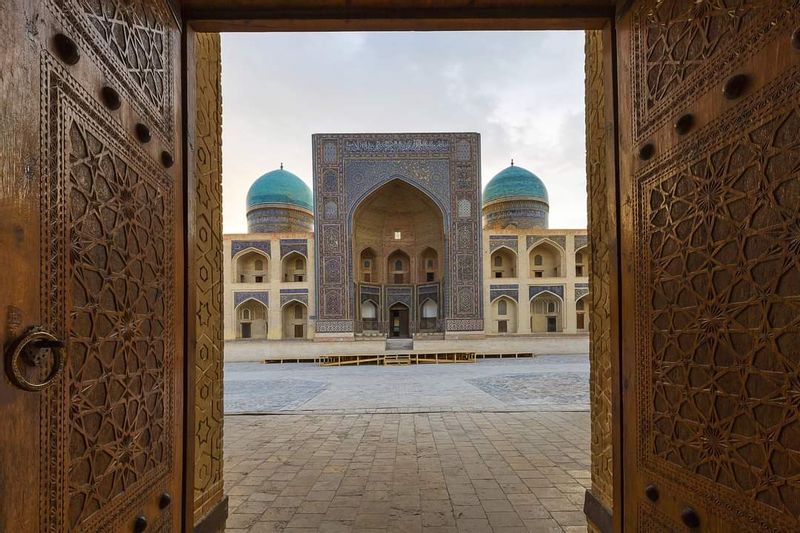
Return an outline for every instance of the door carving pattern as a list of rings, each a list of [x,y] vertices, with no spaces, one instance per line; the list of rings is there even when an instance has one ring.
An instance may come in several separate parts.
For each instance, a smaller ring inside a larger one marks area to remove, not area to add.
[[[800,361],[796,355],[800,339],[800,136],[800,66],[791,50],[789,37],[800,22],[796,1],[718,2],[673,0],[638,2],[629,16],[629,45],[631,106],[626,141],[638,149],[646,139],[657,146],[655,157],[631,163],[622,158],[623,174],[633,165],[629,186],[632,223],[630,256],[635,262],[631,292],[635,305],[633,335],[625,334],[635,348],[632,366],[635,388],[626,393],[625,422],[634,436],[636,481],[626,485],[627,498],[641,498],[634,508],[640,530],[682,529],[671,505],[695,506],[707,529],[724,529],[735,523],[740,530],[800,530]],[[726,77],[743,72],[749,74],[753,89],[734,102],[724,101],[720,89]],[[680,113],[697,113],[702,125],[687,135],[670,131],[669,122]],[[645,500],[638,484],[657,483],[662,498],[655,504]],[[774,65],[765,65],[765,58],[778,58]]]
[[[75,30],[73,37],[80,41],[82,49],[88,52],[109,78],[115,80],[117,88],[127,94],[127,99],[138,113],[146,117],[152,128],[169,148],[174,148],[174,112],[172,98],[173,92],[171,67],[175,44],[172,34],[172,16],[162,1],[142,0],[47,0],[65,24]]]
[[[592,478],[592,491],[608,508],[612,509],[613,487],[612,450],[612,370],[610,281],[612,277],[612,254],[608,245],[615,240],[611,216],[614,202],[609,202],[609,185],[606,152],[606,142],[609,134],[606,126],[603,48],[603,33],[599,31],[587,31],[585,45],[587,181],[588,195],[588,221],[591,239],[589,250],[591,256],[589,277],[592,290],[586,298],[590,299],[590,379]]]
[[[82,529],[89,530],[110,527],[124,510],[138,504],[152,486],[165,481],[173,466],[173,338],[173,201],[172,178],[131,142],[129,135],[96,106],[91,98],[45,57],[43,64],[43,165],[42,212],[46,214],[42,228],[43,265],[42,308],[51,310],[49,327],[67,337],[70,358],[64,380],[49,392],[42,413],[42,458],[53,458],[44,467],[41,492],[43,499],[42,530]]]
[[[761,49],[775,34],[782,35],[793,30],[791,10],[797,10],[797,3],[790,0],[724,0],[708,1],[665,0],[660,2],[639,2],[641,6],[633,16],[632,79],[635,101],[633,120],[634,141],[640,139],[651,133],[665,121],[671,119],[675,108],[729,76],[735,69]]]
[[[785,514],[779,522],[786,530],[800,526],[800,361],[796,358],[800,337],[800,218],[800,121],[794,89],[800,82],[800,68],[795,68],[727,117],[698,133],[695,142],[666,155],[645,170],[637,180],[640,195],[637,221],[639,226],[638,307],[650,312],[639,321],[641,404],[639,455],[644,464],[724,505],[733,519],[759,522],[757,517],[770,514],[759,508],[767,504]]]
[[[195,522],[216,505],[223,496],[222,462],[223,458],[223,349],[222,270],[221,155],[221,87],[220,34],[199,33],[194,35],[196,84],[194,138],[195,219],[196,230],[194,263],[195,267],[196,310],[195,323],[195,435],[194,496]]]

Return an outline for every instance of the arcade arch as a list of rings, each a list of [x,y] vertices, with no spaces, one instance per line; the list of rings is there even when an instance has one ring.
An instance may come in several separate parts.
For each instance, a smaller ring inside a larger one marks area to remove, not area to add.
[[[563,331],[563,319],[562,315],[563,307],[563,302],[560,297],[548,291],[544,291],[533,297],[530,302],[531,326],[532,333],[550,333]]]
[[[269,256],[259,250],[251,249],[246,249],[234,256],[233,283],[265,283],[269,282]]]
[[[246,300],[238,305],[235,310],[236,322],[236,338],[247,339],[266,339],[268,335],[268,308],[261,302],[251,298]]]
[[[492,316],[491,319],[491,333],[499,334],[516,333],[518,320],[517,303],[512,299],[506,296],[501,296],[492,302],[491,307]]]
[[[513,278],[517,277],[517,254],[508,248],[506,247],[500,247],[492,253],[490,257],[491,271],[491,278]]]
[[[307,275],[307,264],[306,257],[302,254],[296,251],[288,254],[282,259],[282,273],[284,282],[302,282],[306,281]]]
[[[562,251],[558,246],[546,241],[542,241],[534,246],[529,252],[530,278],[537,278],[563,277],[564,273],[563,264],[563,255]]]
[[[282,311],[283,339],[304,339],[307,335],[307,319],[308,317],[307,308],[305,304],[296,300],[292,300],[283,306]]]

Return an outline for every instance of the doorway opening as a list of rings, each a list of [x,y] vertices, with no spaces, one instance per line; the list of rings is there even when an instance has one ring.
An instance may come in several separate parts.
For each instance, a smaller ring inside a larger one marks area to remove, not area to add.
[[[366,365],[324,374],[313,365],[250,367],[246,363],[226,364],[230,404],[242,405],[238,381],[271,371],[261,390],[273,390],[281,402],[299,391],[288,391],[286,378],[329,383],[325,390],[309,386],[302,409],[323,410],[342,378],[356,380],[358,393],[336,400],[337,409],[408,409],[413,401],[422,414],[441,409],[471,412],[493,405],[516,406],[524,423],[539,423],[543,389],[556,391],[565,414],[552,424],[574,429],[562,432],[563,446],[577,450],[569,488],[574,491],[569,505],[579,514],[589,473],[588,338],[577,317],[578,288],[590,290],[579,266],[589,265],[576,249],[590,254],[585,218],[571,226],[559,213],[585,213],[584,181],[563,193],[551,182],[546,161],[523,155],[532,149],[521,142],[491,165],[487,154],[500,150],[488,133],[444,127],[424,133],[368,133],[401,129],[390,125],[345,135],[310,132],[311,142],[292,159],[278,155],[285,162],[244,185],[248,231],[225,237],[232,250],[249,241],[261,241],[271,261],[270,300],[281,304],[280,325],[258,356],[279,361],[351,353],[463,351],[486,354],[463,378],[441,365],[417,366],[404,380],[417,394],[393,394],[383,375],[364,375]],[[583,34],[576,34],[575,47],[579,85],[577,111],[563,128],[583,129]],[[530,354],[545,334],[554,341],[535,359],[506,361],[507,354]],[[544,379],[544,364],[560,365],[565,381]],[[436,393],[441,387],[452,392],[461,386],[483,400]],[[347,35],[356,56],[364,51],[361,34]],[[535,495],[535,482],[520,477],[516,488]],[[318,113],[329,124],[338,108],[329,106]],[[531,454],[556,467],[555,459],[539,449]],[[585,161],[580,156],[570,166],[582,177]],[[243,343],[226,346],[228,353],[252,349]],[[552,296],[554,300],[541,311],[537,306]],[[238,167],[246,159],[244,154],[232,158]],[[545,520],[558,525],[550,509]],[[302,38],[319,39],[331,36],[309,34]],[[246,117],[233,119],[236,124],[246,124]],[[281,340],[301,340],[288,347]],[[238,146],[227,139],[222,147]],[[242,418],[230,415],[231,424]],[[305,269],[303,279],[294,277]]]

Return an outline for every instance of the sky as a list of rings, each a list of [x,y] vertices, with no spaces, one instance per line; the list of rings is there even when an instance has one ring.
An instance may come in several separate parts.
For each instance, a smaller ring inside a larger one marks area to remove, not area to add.
[[[480,132],[482,187],[513,158],[515,164],[533,172],[544,181],[550,196],[550,228],[586,228],[586,199],[584,111],[583,32],[518,32],[242,33],[222,34],[223,150],[223,224],[225,233],[246,233],[245,199],[249,185],[263,173],[276,169],[282,164],[312,187],[312,133],[387,132]]]

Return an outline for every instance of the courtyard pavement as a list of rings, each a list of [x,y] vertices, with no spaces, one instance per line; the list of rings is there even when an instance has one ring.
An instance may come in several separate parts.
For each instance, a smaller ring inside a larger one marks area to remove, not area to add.
[[[586,522],[582,510],[585,489],[590,486],[590,441],[588,403],[588,356],[541,356],[534,359],[480,361],[475,364],[424,365],[405,367],[319,367],[309,364],[268,365],[264,364],[225,364],[225,492],[229,498],[228,532],[314,531],[403,532],[586,532]],[[236,415],[232,412],[271,412],[265,415]]]
[[[547,410],[588,410],[588,354],[567,356],[538,356],[532,359],[480,360],[473,364],[441,364],[437,365],[321,367],[312,363],[267,364],[255,363],[227,363],[225,367],[225,413],[255,413],[291,411],[360,412],[382,412],[490,410],[494,411]]]

